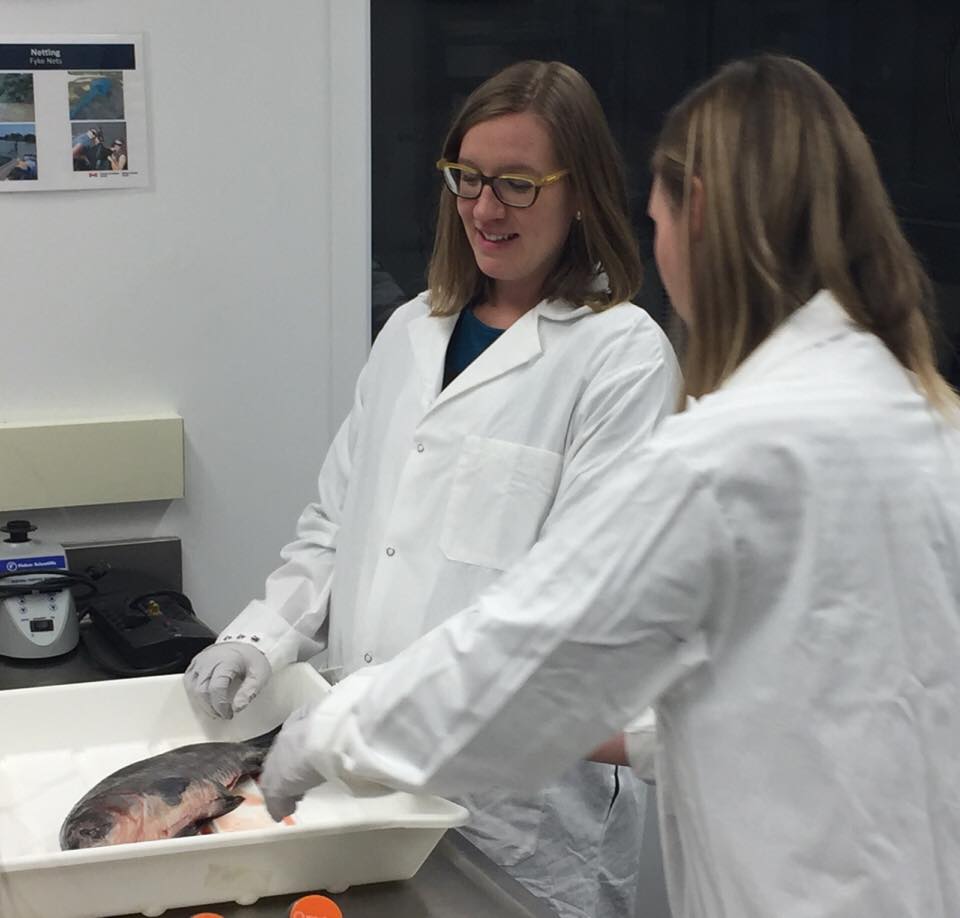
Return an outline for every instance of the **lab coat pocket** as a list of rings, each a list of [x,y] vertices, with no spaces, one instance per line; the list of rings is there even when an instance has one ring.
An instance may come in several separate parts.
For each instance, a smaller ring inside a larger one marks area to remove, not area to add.
[[[448,559],[500,570],[505,570],[534,544],[555,496],[561,472],[562,456],[552,451],[504,441],[470,435],[464,439],[454,474],[439,543],[440,549]]]

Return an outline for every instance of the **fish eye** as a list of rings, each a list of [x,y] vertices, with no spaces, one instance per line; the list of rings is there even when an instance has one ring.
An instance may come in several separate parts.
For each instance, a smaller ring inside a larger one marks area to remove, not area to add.
[[[111,820],[106,820],[95,815],[90,816],[75,822],[71,825],[66,835],[68,846],[73,848],[82,847],[89,847],[91,842],[99,842],[105,839],[108,835],[112,825]]]

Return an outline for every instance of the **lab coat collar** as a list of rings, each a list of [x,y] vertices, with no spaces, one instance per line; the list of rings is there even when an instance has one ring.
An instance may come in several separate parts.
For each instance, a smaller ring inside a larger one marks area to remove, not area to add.
[[[538,327],[542,303],[520,317],[455,378],[437,397],[435,407],[463,393],[502,375],[538,357],[542,352]]]
[[[428,403],[433,401],[440,392],[444,368],[445,355],[458,315],[436,316],[425,314],[411,321],[407,327],[415,363],[427,396]]]
[[[589,307],[575,307],[563,300],[544,300],[517,320],[441,392],[441,386],[446,352],[458,315],[439,317],[424,315],[410,322],[408,329],[415,361],[431,406],[436,407],[463,393],[500,376],[539,357],[542,352],[539,330],[540,318],[555,321],[569,321],[591,311]]]
[[[756,348],[725,382],[723,388],[730,388],[748,384],[775,371],[803,351],[820,346],[830,340],[847,333],[856,326],[846,310],[829,290],[823,289],[786,319],[769,337]]]
[[[563,300],[543,300],[533,310],[545,318],[557,321],[568,321],[581,316],[592,311],[589,306],[576,307]]]

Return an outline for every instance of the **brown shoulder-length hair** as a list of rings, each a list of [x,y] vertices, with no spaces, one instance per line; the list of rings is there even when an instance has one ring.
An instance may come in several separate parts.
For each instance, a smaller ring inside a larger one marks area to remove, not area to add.
[[[690,243],[691,318],[685,361],[686,392],[695,397],[716,389],[781,322],[822,288],[830,289],[856,323],[877,335],[906,369],[913,371],[929,400],[943,409],[960,408],[960,400],[936,370],[928,316],[933,300],[931,284],[899,226],[868,141],[839,95],[810,67],[792,58],[763,55],[729,64],[679,102],[667,116],[652,159],[652,171],[679,213],[689,215],[694,176],[703,184],[701,232]]]
[[[637,241],[630,220],[623,162],[597,97],[585,78],[573,68],[560,62],[524,61],[503,69],[472,92],[453,121],[443,146],[442,157],[456,162],[463,137],[473,126],[501,115],[529,112],[538,116],[546,125],[561,167],[570,170],[564,181],[571,181],[582,219],[573,221],[562,254],[541,291],[542,298],[564,299],[578,306],[587,305],[598,311],[630,298],[639,287],[643,276]],[[453,315],[474,298],[485,293],[489,280],[480,272],[456,209],[456,197],[445,186],[441,193],[434,247],[428,273],[430,305],[433,315]],[[597,289],[598,269],[607,275],[606,289]]]

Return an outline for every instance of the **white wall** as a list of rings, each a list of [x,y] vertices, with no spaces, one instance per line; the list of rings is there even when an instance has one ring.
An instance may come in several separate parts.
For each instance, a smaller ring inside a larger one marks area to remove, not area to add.
[[[2,40],[26,34],[144,33],[152,182],[150,189],[0,195],[0,421],[48,421],[175,412],[184,418],[186,439],[185,500],[0,514],[0,519],[27,516],[49,537],[63,541],[174,535],[183,539],[186,590],[203,618],[219,629],[259,590],[304,503],[312,496],[324,451],[350,403],[351,391],[369,343],[369,5],[359,0],[43,0],[3,0]]]

